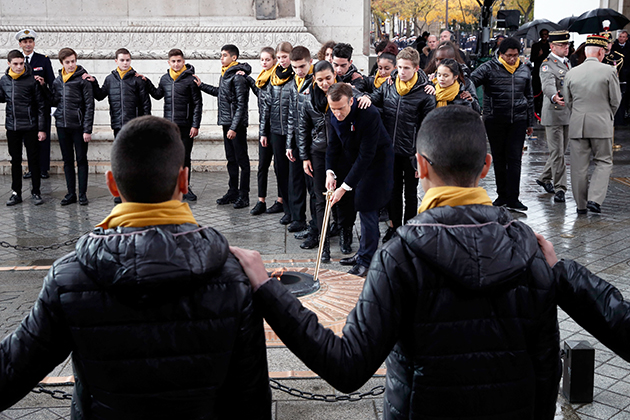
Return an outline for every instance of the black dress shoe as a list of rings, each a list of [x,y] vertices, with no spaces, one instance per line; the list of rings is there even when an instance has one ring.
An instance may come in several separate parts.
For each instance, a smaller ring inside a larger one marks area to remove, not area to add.
[[[342,228],[340,236],[340,249],[342,253],[347,255],[348,254],[352,253],[352,250],[351,246],[352,242],[352,229],[350,228]]]
[[[255,216],[258,215],[265,213],[267,209],[266,207],[266,203],[262,202],[263,201],[258,201],[256,205],[254,206],[250,212],[250,214]]]
[[[578,207],[577,212],[577,214],[580,215],[586,215],[587,213],[587,209],[579,209]]]
[[[383,243],[385,243],[389,241],[393,236],[395,233],[396,229],[393,227],[388,227],[388,228],[382,240]]]
[[[506,206],[509,210],[519,211],[523,212],[528,210],[528,207],[518,200],[515,201],[511,203],[507,203]]]
[[[275,201],[273,205],[266,210],[266,213],[270,214],[279,213],[284,211],[284,208],[283,203],[281,203],[277,201]]]
[[[32,202],[33,200],[34,205],[40,205],[44,203],[44,202],[40,194],[35,194],[34,192],[31,196]]]
[[[307,237],[312,236],[312,233],[310,229],[305,229],[303,230],[294,234],[294,238],[299,240],[309,238]]]
[[[27,172],[23,174],[23,179],[29,179],[33,176],[32,175],[30,171],[27,171]]]
[[[283,225],[288,225],[290,222],[291,224],[291,217],[289,214],[285,214],[280,220],[279,223]]]
[[[235,209],[239,209],[247,207],[249,207],[249,201],[248,197],[241,196],[234,202],[233,206]]]
[[[300,243],[300,248],[305,249],[313,249],[319,246],[319,241],[317,237],[315,236],[310,236],[306,238],[306,239],[301,245]]]
[[[307,226],[305,221],[292,221],[288,226],[288,231],[293,233],[298,232],[300,232],[306,229]]]
[[[587,209],[592,212],[595,213],[601,213],[601,209],[600,204],[597,203],[593,201],[588,201],[587,204]]]
[[[49,174],[48,171],[42,171],[40,175],[41,178],[43,179],[47,179],[49,178]]]
[[[22,203],[22,199],[20,195],[15,192],[14,191],[6,203],[6,206],[12,206]]]
[[[357,264],[358,260],[358,254],[353,255],[353,256],[340,259],[339,263],[342,265],[348,266],[352,265],[353,266]]]
[[[554,198],[554,202],[563,203],[566,201],[565,196],[565,192],[562,190],[558,190],[555,194]]]
[[[80,194],[79,197],[79,204],[83,206],[88,205],[89,203],[89,201],[86,195],[87,194]]]
[[[183,199],[189,201],[197,201],[197,196],[192,190],[190,186],[188,187],[188,191],[187,193],[183,195]]]
[[[366,277],[368,272],[368,267],[359,264],[355,264],[348,272],[348,274],[356,275],[357,276],[362,277]]]
[[[61,201],[61,205],[64,206],[75,203],[77,202],[77,198],[76,194],[67,194]]]
[[[216,203],[220,205],[232,204],[233,203],[238,199],[238,195],[237,193],[233,193],[228,191],[224,196],[216,200]]]
[[[543,187],[547,193],[553,194],[556,192],[552,183],[548,181],[546,182],[541,181],[537,179],[536,182],[539,186]]]
[[[505,200],[500,197],[499,197],[492,202],[493,206],[500,207],[504,207],[506,204],[506,200]]]

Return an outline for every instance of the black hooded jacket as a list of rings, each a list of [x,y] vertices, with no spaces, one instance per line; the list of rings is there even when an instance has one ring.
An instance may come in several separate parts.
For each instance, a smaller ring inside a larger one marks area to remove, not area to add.
[[[229,126],[229,129],[235,131],[240,127],[248,127],[248,119],[249,85],[246,77],[251,73],[251,66],[246,63],[239,63],[226,70],[224,75],[220,78],[218,87],[213,86],[203,83],[199,86],[202,91],[218,98],[217,125]],[[246,75],[241,75],[235,74],[241,70]]]
[[[331,385],[343,392],[351,392],[363,385],[387,358],[387,381],[383,413],[384,420],[399,419],[554,420],[561,366],[554,276],[541,251],[534,233],[527,225],[512,218],[506,209],[482,205],[470,205],[455,207],[441,207],[425,211],[397,230],[397,235],[375,254],[357,304],[349,315],[341,337],[319,325],[316,315],[307,310],[276,281],[268,281],[256,291],[255,298],[266,320],[290,350]]]
[[[92,133],[94,114],[94,99],[92,87],[90,82],[81,77],[88,72],[79,64],[75,71],[66,83],[63,82],[62,69],[59,70],[59,75],[52,83],[51,90],[47,96],[50,97],[51,106],[56,108],[54,114],[56,127],[60,128],[75,129],[79,129],[88,134]]]
[[[102,87],[99,87],[96,78],[92,83],[95,99],[100,101],[108,97],[111,126],[112,130],[120,130],[124,124],[139,116],[147,115],[151,115],[151,102],[143,80],[139,77],[137,77],[134,69],[130,69],[121,80],[118,70],[114,69],[105,79]]]
[[[164,118],[165,118],[180,126],[199,128],[202,116],[202,100],[200,91],[193,76],[195,72],[194,68],[191,64],[186,64],[186,70],[175,80],[173,80],[168,70],[161,78],[157,89],[147,77],[146,82],[146,86],[150,95],[157,100],[164,98]]]
[[[25,71],[21,76],[14,80],[9,74],[8,68],[5,74],[0,80],[0,102],[7,103],[5,110],[6,114],[5,128],[9,131],[28,131],[33,130],[46,131],[45,124],[45,104],[40,85],[34,78],[30,66],[25,66]]]
[[[369,96],[373,104],[382,111],[382,120],[393,142],[395,154],[407,157],[415,155],[416,151],[416,135],[424,119],[436,106],[435,97],[426,93],[423,88],[430,82],[423,71],[419,69],[417,82],[412,88],[410,92],[403,96],[398,94],[395,82],[391,84],[385,82]],[[396,71],[391,74],[392,80],[396,81],[397,73]]]
[[[46,374],[72,354],[76,382],[73,400],[72,419],[201,419],[205,420],[238,419],[271,419],[271,402],[262,317],[254,309],[250,284],[237,260],[229,251],[226,239],[212,228],[184,224],[141,228],[98,229],[80,239],[74,252],[56,261],[49,272],[35,306],[17,329],[0,343],[0,411],[8,408],[29,392]]]

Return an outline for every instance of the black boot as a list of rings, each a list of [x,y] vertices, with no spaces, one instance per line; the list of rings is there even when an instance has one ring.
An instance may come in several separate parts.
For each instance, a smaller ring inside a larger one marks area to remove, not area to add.
[[[351,249],[352,239],[352,228],[343,228],[341,229],[340,240],[340,248],[342,253],[347,255],[348,254],[352,253],[352,247]]]
[[[324,246],[322,250],[321,262],[324,263],[330,263],[331,258],[330,249],[330,238],[327,236],[324,242]]]

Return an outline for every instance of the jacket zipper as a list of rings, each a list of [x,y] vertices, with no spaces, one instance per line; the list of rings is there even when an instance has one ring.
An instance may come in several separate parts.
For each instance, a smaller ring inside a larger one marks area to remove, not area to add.
[[[279,100],[279,117],[281,129],[281,133],[282,133],[286,132],[284,130],[282,118],[283,114],[282,109],[282,98],[284,85],[281,85],[280,87]]]
[[[172,113],[171,117],[171,121],[175,123],[175,118],[174,99],[174,90],[175,80],[172,80],[171,102],[171,113]]]
[[[123,91],[123,80],[121,77],[120,82],[120,103],[121,109],[120,120],[121,126],[123,125],[124,111]]]
[[[511,123],[515,122],[514,121],[513,116],[514,118],[514,74],[517,72],[515,71],[512,75],[512,91],[511,110]]]
[[[396,115],[394,132],[392,140],[392,144],[395,144],[396,134],[397,136],[397,130],[398,118],[400,111],[400,106],[402,99],[399,94],[398,104],[397,105],[397,110]]]
[[[63,106],[63,112],[64,128],[67,128],[66,108],[66,83],[62,81],[62,86]]]
[[[11,94],[12,98],[13,116],[14,122],[14,130],[18,131],[17,130],[17,121],[15,105],[15,81],[16,80],[12,79],[12,90]]]

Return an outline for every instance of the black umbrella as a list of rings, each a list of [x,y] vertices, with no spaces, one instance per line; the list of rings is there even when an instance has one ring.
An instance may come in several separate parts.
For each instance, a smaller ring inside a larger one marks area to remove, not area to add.
[[[558,24],[562,29],[564,29],[568,30],[571,25],[579,18],[575,16],[570,16],[572,17],[567,17],[559,21]]]
[[[513,36],[518,37],[525,37],[532,40],[537,41],[539,38],[539,32],[544,29],[546,29],[549,31],[553,31],[561,29],[559,25],[553,22],[546,19],[536,19],[536,20],[526,23],[520,27],[514,34]]]
[[[590,34],[599,33],[606,30],[611,31],[624,28],[630,21],[628,18],[614,10],[609,8],[599,8],[584,13],[577,18],[577,20],[568,28],[572,32],[576,32],[580,34]]]

